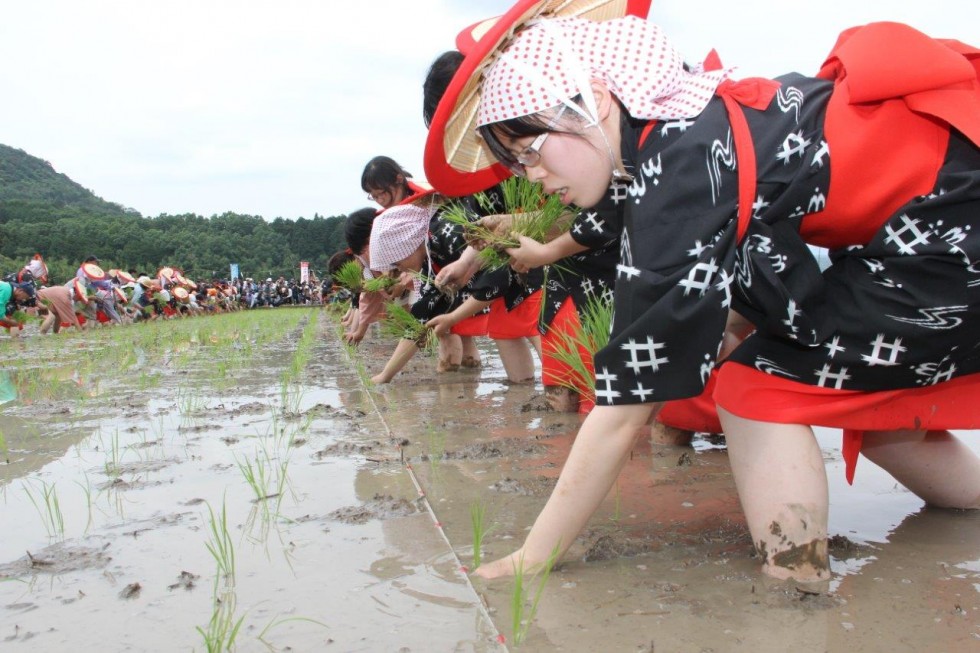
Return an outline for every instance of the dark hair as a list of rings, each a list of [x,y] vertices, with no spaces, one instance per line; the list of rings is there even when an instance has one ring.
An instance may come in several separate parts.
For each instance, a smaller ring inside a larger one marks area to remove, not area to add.
[[[485,142],[492,155],[502,164],[510,169],[521,168],[512,152],[502,143],[501,137],[506,137],[514,140],[529,137],[535,137],[547,131],[548,121],[537,114],[532,114],[482,126],[477,128],[479,135]]]
[[[361,179],[361,188],[366,192],[381,189],[388,190],[401,184],[404,188],[406,195],[411,195],[407,180],[413,176],[401,167],[398,163],[388,156],[376,156],[367,163],[363,171]]]
[[[430,67],[423,84],[423,115],[425,126],[429,127],[439,103],[454,75],[464,59],[464,55],[455,49],[443,53],[434,60]]]
[[[333,254],[328,261],[328,275],[331,279],[335,275],[344,264],[353,261],[357,261],[353,254],[346,250],[342,250]]]
[[[546,132],[563,133],[571,133],[559,129],[549,128],[550,117],[541,116],[540,112],[482,126],[477,128],[479,135],[485,142],[492,155],[505,166],[512,169],[521,167],[511,151],[502,143],[501,138],[506,137],[513,140],[529,137],[536,137]],[[575,103],[581,105],[581,94],[571,99]],[[565,116],[571,115],[578,116],[576,112],[566,111]]]
[[[344,229],[345,238],[348,246],[353,253],[360,253],[368,244],[370,236],[372,225],[377,213],[375,209],[368,207],[353,212],[349,214],[345,222]]]

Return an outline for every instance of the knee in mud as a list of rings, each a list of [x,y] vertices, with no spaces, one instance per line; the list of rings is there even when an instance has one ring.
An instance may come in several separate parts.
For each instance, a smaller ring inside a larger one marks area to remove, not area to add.
[[[578,410],[579,400],[578,395],[569,389],[559,386],[545,386],[545,392],[547,401],[552,410],[559,412],[575,412]]]
[[[776,566],[792,570],[812,569],[817,571],[829,570],[828,544],[826,539],[819,539],[800,545],[790,544],[789,548],[776,552],[772,552],[771,563]]]

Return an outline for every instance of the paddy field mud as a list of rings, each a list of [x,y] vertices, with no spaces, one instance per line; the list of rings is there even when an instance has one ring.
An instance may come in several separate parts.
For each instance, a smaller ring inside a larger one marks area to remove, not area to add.
[[[524,601],[516,600],[513,580],[483,581],[468,574],[474,563],[473,514],[482,514],[483,559],[498,558],[518,546],[551,491],[581,418],[547,411],[540,385],[508,385],[491,346],[483,350],[483,368],[436,375],[434,359],[418,356],[390,386],[366,383],[395,346],[372,331],[355,355],[339,344],[335,317],[324,308],[263,310],[49,337],[0,338],[0,651],[207,651],[229,646],[241,651],[624,651],[628,652],[827,651],[980,651],[980,514],[930,509],[864,459],[852,487],[844,483],[838,431],[818,431],[830,479],[832,580],[816,586],[774,581],[760,575],[731,478],[723,437],[701,436],[687,449],[638,442],[614,490],[549,578],[525,578]],[[980,432],[964,432],[970,446],[980,451]]]

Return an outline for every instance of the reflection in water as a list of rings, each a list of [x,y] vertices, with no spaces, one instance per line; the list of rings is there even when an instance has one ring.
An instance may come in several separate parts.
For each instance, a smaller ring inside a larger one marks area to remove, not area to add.
[[[20,400],[18,404],[27,406],[41,402],[68,401],[77,401],[100,396],[100,379],[91,375],[86,375],[82,369],[71,365],[54,367],[34,368],[7,371],[0,371],[0,405]]]
[[[0,370],[0,405],[10,402],[16,399],[17,395],[16,388],[9,373],[3,370]]]

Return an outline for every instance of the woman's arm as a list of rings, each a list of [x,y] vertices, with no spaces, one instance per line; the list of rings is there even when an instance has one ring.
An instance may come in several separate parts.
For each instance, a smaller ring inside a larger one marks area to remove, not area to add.
[[[510,575],[522,564],[525,572],[534,573],[545,563],[557,548],[560,557],[571,545],[609,492],[627,459],[637,435],[643,431],[652,412],[659,410],[660,404],[637,404],[621,406],[596,406],[588,416],[575,439],[557,483],[548,501],[532,527],[522,547],[510,555],[479,567],[475,574],[488,578]]]
[[[436,285],[441,288],[451,286],[458,288],[464,286],[480,267],[478,258],[479,251],[472,246],[468,246],[456,261],[449,263],[440,270],[435,279]]]
[[[461,305],[451,312],[434,317],[425,323],[425,326],[431,328],[436,335],[440,337],[449,333],[450,329],[463,320],[476,314],[491,304],[493,301],[482,301],[469,296]]]
[[[372,377],[372,383],[381,384],[390,382],[397,373],[401,371],[414,355],[418,347],[415,341],[403,338],[399,340],[394,352],[386,364],[382,372]]]

